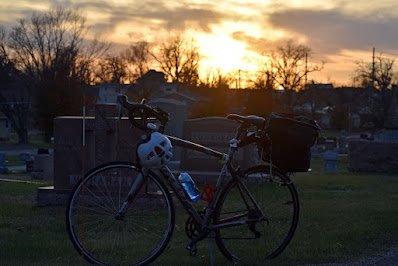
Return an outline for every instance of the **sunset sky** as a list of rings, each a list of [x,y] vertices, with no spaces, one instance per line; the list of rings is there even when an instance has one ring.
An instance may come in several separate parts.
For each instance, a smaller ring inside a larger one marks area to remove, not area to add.
[[[374,1],[362,0],[350,1],[340,0],[334,1],[330,0],[286,0],[282,1],[264,0],[224,0],[220,1],[192,0],[154,0],[150,1],[114,0],[24,0],[0,0],[0,24],[9,29],[16,24],[17,19],[29,17],[33,12],[44,11],[57,7],[70,7],[82,11],[87,19],[87,25],[92,33],[101,33],[110,41],[127,46],[137,41],[146,41],[153,43],[163,40],[171,33],[184,33],[195,38],[204,58],[202,64],[227,71],[240,69],[244,71],[254,71],[258,68],[256,63],[261,54],[268,52],[280,43],[288,39],[293,39],[310,47],[314,51],[309,63],[325,63],[324,68],[319,74],[312,74],[307,78],[324,83],[333,82],[338,85],[351,85],[350,80],[357,62],[362,60],[371,62],[372,56],[372,48],[376,47],[376,55],[382,54],[394,58],[398,55],[398,0],[382,0]]]

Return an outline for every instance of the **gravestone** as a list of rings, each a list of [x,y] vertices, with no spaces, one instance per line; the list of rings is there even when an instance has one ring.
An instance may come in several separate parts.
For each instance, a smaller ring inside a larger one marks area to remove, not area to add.
[[[183,139],[191,141],[213,149],[217,151],[227,153],[229,148],[229,141],[235,136],[235,132],[239,124],[237,122],[221,117],[209,117],[207,118],[203,118],[186,120],[184,124],[184,130]],[[207,181],[206,178],[212,178],[217,177],[222,166],[218,159],[213,157],[193,150],[183,149],[181,161],[181,169],[190,173],[195,180],[200,182]],[[259,159],[256,149],[252,144],[239,149],[234,158],[238,161],[242,169],[246,169],[250,166],[257,164]]]
[[[169,113],[169,121],[167,125],[165,130],[165,134],[181,138],[183,137],[183,129],[184,121],[187,119],[188,109],[187,105],[183,102],[172,99],[158,98],[148,102],[149,105],[160,108],[168,113]],[[173,147],[173,161],[181,161],[181,155],[182,149],[179,147]]]
[[[33,168],[31,172],[30,170],[30,176],[34,179],[40,179],[49,180],[53,179],[54,169],[53,158],[53,154],[36,154],[38,155],[34,155],[33,164]]]
[[[377,141],[357,140],[353,140],[349,142],[348,149],[348,170],[355,172],[370,172],[389,173],[398,174],[398,142],[385,142]]]
[[[116,160],[118,161],[135,162],[136,158],[135,151],[138,141],[143,133],[140,129],[132,128],[128,118],[122,118],[117,124],[115,115],[116,105],[101,105],[96,108],[96,117],[86,117],[85,124],[85,136],[84,163],[84,173],[103,163]],[[82,178],[82,161],[83,121],[82,117],[56,117],[54,121],[54,186],[39,188],[37,197],[38,205],[57,204],[65,204],[76,183]]]
[[[385,125],[384,125],[387,130],[394,130],[398,131],[398,86],[396,85],[395,84],[392,88],[391,102],[389,108],[385,123]]]
[[[19,156],[19,161],[23,163],[27,163],[25,162],[32,160],[32,157],[30,153],[20,153]]]
[[[8,173],[8,169],[6,166],[5,168],[6,154],[2,152],[0,152],[0,174],[6,174]]]
[[[385,123],[385,130],[374,135],[374,138],[362,138],[358,141],[350,141],[348,147],[348,167],[350,171],[359,172],[372,172],[389,173],[398,174],[398,86],[394,85],[392,89],[391,102]]]
[[[327,139],[326,137],[325,144],[325,149],[328,150],[335,150],[337,147],[337,139],[335,138],[328,137]]]
[[[328,150],[323,154],[324,164],[324,171],[328,172],[329,171],[337,171],[338,169],[339,162],[338,157],[338,153],[334,151]]]

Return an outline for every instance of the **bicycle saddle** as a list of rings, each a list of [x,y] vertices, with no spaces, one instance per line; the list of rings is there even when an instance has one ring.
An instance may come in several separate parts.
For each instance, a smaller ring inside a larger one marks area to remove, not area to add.
[[[265,121],[265,119],[261,117],[255,115],[243,116],[235,114],[229,114],[226,119],[235,120],[241,123],[249,123],[258,127],[263,125]]]

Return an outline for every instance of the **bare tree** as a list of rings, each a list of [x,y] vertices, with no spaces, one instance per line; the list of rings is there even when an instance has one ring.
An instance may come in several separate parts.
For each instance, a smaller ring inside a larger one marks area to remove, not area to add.
[[[259,69],[253,79],[250,80],[250,83],[253,85],[254,89],[258,89],[271,90],[275,89],[275,82],[274,73],[272,68],[269,64],[272,62],[266,62],[263,64],[261,64]]]
[[[181,35],[176,35],[171,37],[159,47],[157,53],[151,52],[151,54],[161,69],[166,75],[168,80],[172,82],[179,82],[196,86],[199,81],[198,70],[201,57],[193,39],[188,41]]]
[[[276,86],[279,86],[287,91],[298,91],[304,87],[303,81],[304,77],[310,73],[321,70],[323,66],[311,65],[306,67],[305,62],[306,57],[308,58],[311,54],[311,49],[304,45],[297,44],[291,40],[277,47],[276,51],[272,52],[269,56],[269,60],[264,68],[271,74]]]
[[[35,105],[38,117],[38,124],[48,135],[52,134],[53,118],[58,115],[72,115],[80,111],[81,89],[93,80],[92,70],[93,56],[99,54],[108,46],[98,41],[91,42],[89,46],[84,44],[85,24],[85,19],[79,12],[67,9],[56,9],[45,13],[33,14],[30,18],[19,20],[17,25],[11,31],[7,44],[15,55],[13,59],[17,68],[23,72],[29,78],[28,86],[36,95]]]
[[[106,42],[101,40],[101,36],[95,36],[93,40],[83,43],[79,50],[80,50],[79,56],[76,59],[75,73],[74,73],[83,84],[92,84],[96,82],[98,78],[96,74],[96,71],[98,67],[98,60],[105,57],[106,53],[108,52],[111,47],[111,43]]]
[[[16,68],[14,63],[11,59],[9,53],[6,43],[7,33],[4,28],[0,27],[0,109],[5,115],[10,123],[11,126],[18,135],[19,143],[28,143],[28,127],[31,110],[30,100],[32,95],[24,83],[26,80],[25,75]]]
[[[285,111],[291,112],[296,100],[294,92],[296,92],[305,88],[304,79],[308,74],[316,71],[320,71],[323,67],[323,65],[320,66],[312,64],[308,65],[306,59],[311,56],[311,49],[307,46],[295,43],[293,40],[289,40],[278,46],[276,50],[267,55],[264,63],[260,64],[260,68],[257,77],[253,82],[256,87],[261,88],[274,88],[276,89],[281,88],[286,92],[283,96],[282,103],[284,101]]]
[[[379,56],[375,58],[374,73],[373,72],[373,63],[369,63],[361,62],[357,63],[357,67],[353,78],[354,82],[359,83],[365,87],[373,87],[373,86],[381,91],[384,91],[391,88],[391,84],[397,82],[398,75],[394,70],[394,66],[395,60],[391,58],[385,57],[380,54]]]
[[[9,46],[15,51],[17,61],[21,70],[28,74],[34,80],[39,82],[42,78],[43,73],[48,72],[52,72],[59,62],[65,59],[62,56],[76,57],[82,41],[82,37],[84,29],[85,21],[84,17],[71,10],[59,9],[42,14],[33,14],[28,20],[24,19],[19,20],[18,25],[11,30]]]
[[[141,77],[149,70],[148,64],[150,55],[149,49],[149,45],[147,42],[143,41],[142,42],[138,42],[132,45],[122,53],[122,57],[126,59],[129,64],[131,76],[130,81],[132,82]]]
[[[392,85],[398,81],[398,73],[394,71],[394,67],[395,59],[385,57],[381,54],[375,58],[375,63],[373,68],[373,63],[369,63],[361,62],[357,63],[357,68],[355,69],[355,73],[353,77],[353,81],[360,84],[362,87],[369,88],[375,88],[377,93],[374,95],[373,100],[371,104],[374,110],[374,113],[382,126],[384,119],[387,115],[390,102],[390,90]]]
[[[108,55],[107,57],[98,64],[98,68],[96,72],[96,76],[102,81],[100,82],[120,83],[124,83],[125,80],[128,80],[128,68],[127,70],[128,65],[127,60],[123,58],[125,57],[119,56],[114,56]]]
[[[231,73],[222,73],[220,68],[216,68],[216,69],[210,67],[206,70],[205,77],[206,78],[202,79],[201,84],[206,86],[210,88],[229,88],[233,84],[235,79],[233,74]]]

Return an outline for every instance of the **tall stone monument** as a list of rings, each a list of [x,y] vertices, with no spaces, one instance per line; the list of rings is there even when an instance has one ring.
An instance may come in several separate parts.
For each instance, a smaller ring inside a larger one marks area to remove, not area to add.
[[[187,118],[188,113],[189,109],[186,103],[177,100],[171,99],[162,98],[158,98],[151,101],[147,103],[152,106],[158,107],[169,113],[169,121],[165,129],[165,134],[181,138],[183,137],[183,130],[184,122]],[[173,161],[179,162],[181,159],[181,155],[182,149],[179,147],[173,147]]]
[[[375,135],[375,141],[364,140],[354,141],[350,141],[348,155],[348,167],[350,171],[367,172],[377,172],[398,174],[398,86],[394,85],[392,89],[392,97],[385,123],[385,128],[384,132]]]
[[[143,133],[141,130],[131,127],[128,119],[124,118],[116,124],[116,106],[102,104],[96,106],[95,117],[86,117],[85,124],[85,144],[84,170],[85,172],[101,164],[111,161],[128,161],[135,162],[135,152],[136,146]],[[37,203],[40,206],[52,204],[65,204],[76,183],[82,178],[82,155],[83,121],[82,117],[58,117],[54,119],[54,133],[55,137],[54,158],[54,186],[38,188]]]
[[[398,132],[398,85],[393,85],[392,88],[392,97],[387,116],[385,123],[385,127],[387,131],[394,131]]]

